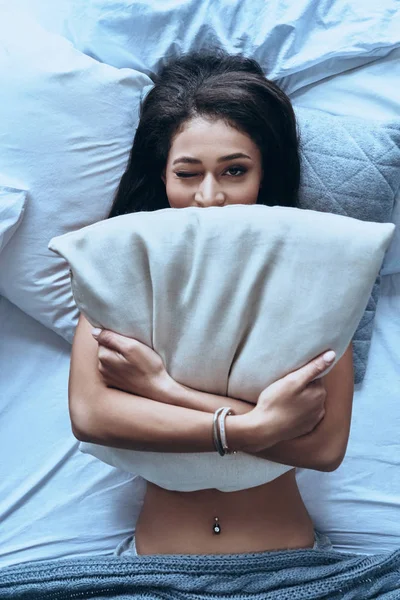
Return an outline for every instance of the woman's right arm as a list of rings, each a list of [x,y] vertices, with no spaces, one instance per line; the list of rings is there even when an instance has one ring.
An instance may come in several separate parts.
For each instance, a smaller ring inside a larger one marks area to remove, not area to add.
[[[215,451],[212,436],[213,414],[163,403],[110,388],[105,385],[98,371],[98,345],[91,335],[92,326],[81,316],[76,330],[72,349],[69,388],[69,407],[73,434],[80,440],[121,448],[166,452],[206,452]],[[248,419],[242,420],[242,415],[229,417],[229,433],[231,446],[239,450],[247,447],[252,440],[251,424]],[[276,432],[268,432],[268,423],[265,423],[262,444],[265,449],[277,443]]]
[[[91,325],[81,316],[75,335],[72,352],[69,392],[69,405],[73,433],[79,440],[120,448],[165,452],[213,452],[212,428],[214,407],[209,411],[177,406],[188,392],[168,375],[158,354],[137,341],[133,343],[140,346],[139,359],[136,363],[135,389],[144,396],[118,390],[119,376],[109,388],[99,370],[98,342],[93,339]],[[311,432],[324,416],[324,397],[319,389],[309,390],[307,386],[323,369],[320,356],[297,371],[294,377],[290,374],[271,385],[261,394],[256,405],[250,409],[243,401],[204,394],[192,390],[189,406],[197,406],[194,395],[204,404],[206,395],[209,406],[227,402],[237,414],[226,418],[226,427],[230,447],[236,450],[251,453],[261,452],[285,440],[289,440]],[[121,355],[120,364],[125,365],[126,359]],[[132,365],[128,362],[126,366],[131,369]]]

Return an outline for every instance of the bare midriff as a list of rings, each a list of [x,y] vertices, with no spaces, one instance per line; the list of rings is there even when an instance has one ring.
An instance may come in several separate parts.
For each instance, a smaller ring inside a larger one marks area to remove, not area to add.
[[[295,468],[269,483],[245,490],[227,493],[212,489],[189,492],[168,491],[148,482],[143,507],[136,526],[136,544],[138,555],[162,554],[224,554],[257,552],[287,549],[310,548],[314,546],[314,531],[313,524],[301,497],[295,478]],[[213,528],[217,516],[221,532],[216,534]]]

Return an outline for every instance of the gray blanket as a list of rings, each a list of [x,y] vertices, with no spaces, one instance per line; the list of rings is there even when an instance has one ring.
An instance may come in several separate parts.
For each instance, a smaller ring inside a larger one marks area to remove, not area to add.
[[[400,600],[400,550],[393,553],[365,556],[327,551],[315,551],[310,549],[240,555],[180,556],[143,556],[131,558],[98,557],[29,563],[6,568],[0,570],[0,599],[53,600],[103,599],[122,600],[128,599],[167,600],[216,600],[220,598],[239,600],[373,600]]]

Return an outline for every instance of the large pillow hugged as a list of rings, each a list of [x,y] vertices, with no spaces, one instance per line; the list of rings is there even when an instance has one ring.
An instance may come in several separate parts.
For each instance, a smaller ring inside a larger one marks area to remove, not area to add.
[[[349,344],[365,309],[373,285],[394,230],[394,225],[364,222],[346,217],[306,210],[255,205],[204,208],[168,209],[151,213],[139,213],[117,217],[53,239],[49,247],[67,259],[71,267],[73,291],[76,303],[92,324],[133,337],[153,348],[161,355],[168,371],[176,380],[193,388],[256,402],[260,392],[272,382],[302,365],[328,348],[334,349],[339,360]],[[162,487],[184,491],[211,488],[229,491],[255,486],[268,482],[291,468],[240,453],[221,459],[216,453],[186,454],[167,454],[107,448],[91,444],[81,444],[82,449],[113,465],[138,474]]]

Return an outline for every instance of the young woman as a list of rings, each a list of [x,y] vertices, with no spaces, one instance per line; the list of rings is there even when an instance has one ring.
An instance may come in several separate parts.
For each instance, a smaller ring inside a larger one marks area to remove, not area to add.
[[[209,452],[214,450],[212,434],[214,412],[219,407],[230,406],[235,414],[226,418],[226,432],[230,448],[250,453],[295,467],[266,485],[229,493],[211,489],[192,492],[173,492],[149,483],[134,537],[121,544],[117,553],[146,554],[223,554],[274,551],[284,549],[331,547],[329,540],[315,531],[296,484],[295,466],[331,472],[340,465],[345,453],[350,427],[353,386],[352,352],[350,346],[328,375],[315,380],[334,360],[334,352],[326,353],[266,388],[254,406],[238,399],[220,397],[184,387],[170,377],[158,355],[143,344],[108,331],[93,330],[81,316],[73,345],[70,381],[70,410],[73,432],[79,440],[117,447],[164,452]],[[251,59],[216,52],[185,55],[162,68],[155,85],[144,100],[127,170],[123,176],[110,216],[143,210],[166,208],[222,206],[233,204],[261,204],[296,206],[300,174],[296,121],[289,99],[276,85],[266,80],[259,65]],[[222,532],[216,536],[212,525],[217,517]]]

